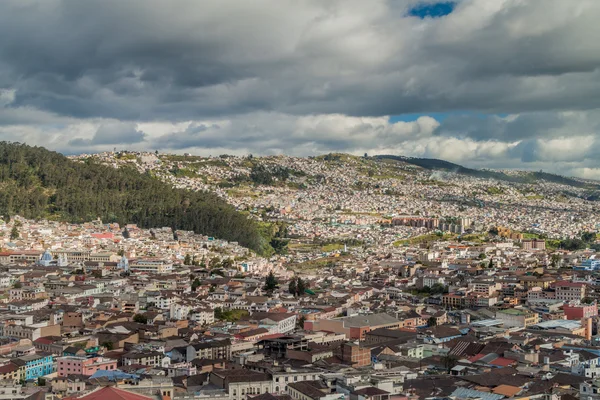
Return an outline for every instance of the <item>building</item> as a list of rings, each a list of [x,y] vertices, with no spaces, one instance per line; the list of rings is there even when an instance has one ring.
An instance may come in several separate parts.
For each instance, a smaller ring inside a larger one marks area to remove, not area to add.
[[[525,328],[529,326],[537,324],[539,319],[539,314],[526,309],[511,308],[511,309],[500,310],[496,312],[495,317],[498,320],[502,321],[504,327],[509,328]]]
[[[539,239],[525,239],[523,240],[522,241],[522,246],[523,250],[544,250],[546,249],[546,245],[545,240]]]
[[[0,381],[10,381],[16,384],[22,379],[24,373],[24,369],[19,367],[18,365],[12,362],[10,362],[1,366],[0,367]]]
[[[305,321],[304,329],[314,331],[326,331],[336,333],[341,333],[345,334],[347,339],[354,339],[365,340],[366,333],[379,328],[398,329],[403,325],[401,321],[396,318],[384,313],[360,316],[355,316],[330,319],[322,319],[311,321]]]
[[[293,313],[262,312],[255,312],[250,317],[250,322],[253,322],[260,327],[268,329],[272,333],[278,333],[285,334],[292,331],[296,328],[296,323],[297,315]]]
[[[273,383],[271,377],[265,373],[257,372],[246,369],[236,369],[232,370],[218,370],[210,372],[209,381],[216,386],[226,390],[229,395],[229,399],[234,400],[246,400],[248,395],[255,395],[273,392]]]
[[[580,320],[586,318],[594,317],[598,316],[598,307],[595,302],[591,304],[565,304],[563,307],[563,311],[565,315],[568,320]]]
[[[214,340],[197,343],[194,343],[184,347],[177,347],[172,349],[171,356],[173,362],[190,362],[195,359],[221,360],[225,359],[229,360],[231,357],[231,341],[228,339],[224,340]]]
[[[117,360],[99,357],[90,358],[82,357],[67,356],[57,358],[57,373],[59,377],[62,377],[74,374],[87,376],[91,376],[99,370],[117,370]]]
[[[65,400],[135,400],[152,400],[156,399],[156,396],[147,396],[120,389],[112,386],[104,386],[106,387],[101,387],[83,396],[78,395],[75,397],[67,397],[63,399]]]
[[[299,400],[333,400],[341,398],[339,394],[332,394],[330,389],[326,385],[319,381],[306,381],[302,382],[296,382],[290,383],[287,387],[287,393],[292,399]]]
[[[366,347],[362,347],[356,343],[349,342],[343,343],[340,347],[339,356],[344,362],[349,364],[353,367],[358,367],[367,366],[371,364],[371,349]]]
[[[559,281],[554,284],[555,290],[555,296],[556,300],[565,301],[565,302],[580,301],[585,297],[586,291],[586,284],[581,282],[577,282]]]
[[[121,361],[123,365],[141,365],[155,367],[160,367],[162,364],[162,359],[164,358],[164,354],[156,351],[152,351],[148,352],[130,352],[125,354],[121,357]]]
[[[53,356],[44,354],[33,354],[20,357],[13,360],[17,365],[23,365],[25,370],[25,380],[37,379],[53,372]]]
[[[595,271],[600,270],[600,259],[590,258],[589,259],[582,261],[580,265],[573,268],[573,269],[577,270],[590,271]]]
[[[129,264],[129,267],[132,272],[137,272],[155,274],[164,274],[171,273],[173,268],[173,264],[163,259],[149,258],[146,259],[139,259],[134,261]]]
[[[191,310],[188,316],[190,320],[195,322],[201,325],[209,325],[215,322],[214,315],[214,310],[209,308],[199,308]]]

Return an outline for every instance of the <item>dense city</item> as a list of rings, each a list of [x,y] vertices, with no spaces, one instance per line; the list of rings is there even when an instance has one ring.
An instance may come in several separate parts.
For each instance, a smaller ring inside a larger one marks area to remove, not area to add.
[[[233,241],[171,226],[148,228],[98,219],[79,223],[5,215],[0,223],[0,399],[73,399],[372,400],[481,399],[599,400],[600,396],[600,319],[598,315],[600,256],[598,204],[588,196],[594,182],[579,180],[572,184],[548,181],[513,182],[421,168],[406,160],[336,154],[313,157],[194,156],[144,152],[116,151],[70,157],[73,163],[97,163],[119,169],[131,169],[184,190],[213,193],[265,229],[273,229],[269,251],[258,252]]]

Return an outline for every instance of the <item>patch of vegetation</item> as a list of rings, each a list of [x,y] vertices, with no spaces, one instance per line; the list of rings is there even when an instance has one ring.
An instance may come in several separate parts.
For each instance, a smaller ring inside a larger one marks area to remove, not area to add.
[[[340,250],[344,248],[344,245],[340,243],[331,243],[333,244],[328,244],[321,247],[321,250],[324,252],[330,252]]]
[[[444,240],[449,240],[457,236],[454,234],[443,234],[440,232],[436,232],[438,233],[433,233],[417,236],[411,238],[399,240],[393,243],[394,246],[411,245],[423,243],[439,241]]]
[[[249,312],[245,310],[234,309],[228,310],[224,310],[218,306],[214,311],[215,315],[215,319],[223,321],[232,322],[236,322],[245,317],[249,315]]]
[[[486,190],[487,193],[491,195],[497,195],[504,194],[504,190],[502,188],[498,187],[487,187]]]
[[[181,177],[196,178],[200,176],[196,171],[192,169],[175,167],[169,171],[173,176],[177,177]]]
[[[160,159],[165,161],[180,162],[198,162],[203,160],[203,157],[199,156],[190,156],[171,154],[164,154],[159,156]]]

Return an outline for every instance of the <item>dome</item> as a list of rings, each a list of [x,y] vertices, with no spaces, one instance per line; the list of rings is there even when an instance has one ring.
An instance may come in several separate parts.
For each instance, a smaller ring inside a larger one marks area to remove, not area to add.
[[[50,250],[46,250],[43,254],[41,258],[41,261],[52,261],[53,259],[53,257],[49,251]]]

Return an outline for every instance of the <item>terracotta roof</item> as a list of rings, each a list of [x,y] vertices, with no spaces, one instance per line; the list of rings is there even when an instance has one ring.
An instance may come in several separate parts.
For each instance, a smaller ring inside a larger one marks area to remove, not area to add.
[[[69,397],[64,400],[76,400],[74,399],[83,400],[151,400],[151,397],[144,396],[123,390],[108,386],[93,392],[85,396],[81,397]]]
[[[504,384],[502,384],[492,389],[493,393],[503,395],[507,397],[512,397],[519,393],[522,389],[518,387]]]
[[[509,366],[515,363],[517,361],[501,357],[499,357],[489,363],[491,365],[493,365],[505,367]]]

